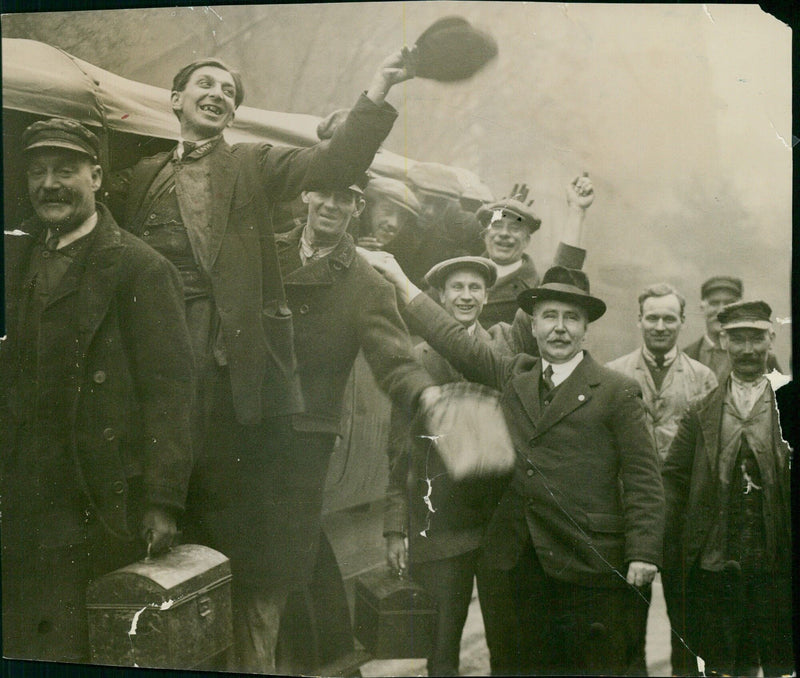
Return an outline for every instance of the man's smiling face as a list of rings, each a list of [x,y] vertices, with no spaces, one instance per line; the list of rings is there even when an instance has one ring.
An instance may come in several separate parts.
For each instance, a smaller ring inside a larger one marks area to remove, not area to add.
[[[212,66],[203,66],[192,72],[184,89],[180,91],[173,91],[171,95],[172,107],[181,122],[181,133],[184,139],[195,141],[215,136],[221,133],[233,120],[235,109],[236,86],[232,75],[224,69]]]

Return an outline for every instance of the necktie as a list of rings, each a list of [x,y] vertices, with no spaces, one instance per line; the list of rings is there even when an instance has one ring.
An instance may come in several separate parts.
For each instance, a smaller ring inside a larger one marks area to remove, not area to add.
[[[198,144],[192,141],[183,141],[183,150],[182,159],[186,159],[189,155],[193,151],[197,148]]]
[[[654,355],[655,364],[657,368],[661,369],[664,367],[665,363],[665,356],[663,355]]]
[[[553,372],[552,365],[548,365],[545,369],[542,374],[542,379],[545,386],[548,392],[554,390],[555,386],[552,380]]]

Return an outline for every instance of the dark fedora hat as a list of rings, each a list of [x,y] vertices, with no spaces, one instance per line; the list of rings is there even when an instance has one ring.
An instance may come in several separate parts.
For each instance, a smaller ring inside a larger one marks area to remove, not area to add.
[[[591,296],[588,278],[584,272],[576,269],[571,269],[561,266],[552,266],[545,274],[540,285],[535,288],[525,290],[518,295],[517,300],[518,305],[531,316],[536,301],[545,300],[551,300],[562,301],[576,304],[584,308],[587,312],[589,322],[593,322],[602,316],[606,310],[606,304],[598,298]]]
[[[464,80],[472,76],[498,54],[497,43],[491,35],[475,28],[465,19],[459,16],[449,16],[437,20],[426,29],[416,41],[417,59],[416,77],[420,77],[445,82]]]

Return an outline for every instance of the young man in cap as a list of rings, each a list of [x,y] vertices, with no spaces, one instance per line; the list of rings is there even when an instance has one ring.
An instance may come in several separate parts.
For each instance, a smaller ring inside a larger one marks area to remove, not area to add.
[[[412,284],[389,255],[370,252],[370,261],[394,283],[411,330],[420,334],[466,378],[502,390],[501,403],[517,456],[514,473],[488,528],[484,546],[492,565],[509,572],[520,628],[517,672],[534,674],[623,673],[626,667],[626,617],[630,602],[629,588],[650,584],[662,559],[664,502],[657,455],[647,430],[640,388],[633,380],[597,364],[582,347],[588,324],[604,315],[605,303],[590,294],[588,280],[582,272],[559,267],[549,269],[539,287],[520,293],[517,303],[532,316],[531,330],[537,341],[542,359],[523,354],[512,357],[501,356],[477,339]]]
[[[179,277],[173,266],[151,248],[118,227],[108,210],[94,199],[102,180],[97,136],[77,122],[58,118],[34,123],[23,134],[29,196],[36,215],[5,237],[7,340],[0,346],[2,499],[3,650],[7,657],[82,662],[90,659],[84,596],[89,580],[170,546],[184,503],[191,466],[190,413],[194,374]]]
[[[196,460],[186,530],[188,535],[231,557],[238,669],[269,673],[274,671],[274,645],[277,614],[285,597],[284,588],[272,582],[283,575],[272,568],[276,531],[270,494],[263,489],[280,481],[270,476],[272,460],[287,453],[288,416],[303,410],[293,347],[291,314],[286,306],[270,218],[272,204],[292,199],[303,190],[330,186],[343,191],[367,168],[398,114],[384,99],[393,85],[414,76],[415,56],[405,48],[384,60],[370,84],[330,139],[309,148],[273,147],[270,143],[228,145],[223,137],[245,95],[240,75],[216,59],[200,59],[180,69],[173,81],[170,104],[180,124],[181,139],[176,149],[144,160],[118,178],[112,190],[124,226],[175,263],[183,279],[187,316],[199,378],[194,436]]]
[[[380,388],[389,395],[402,411],[414,410],[419,394],[434,383],[413,358],[411,341],[396,305],[394,289],[357,254],[354,240],[347,230],[351,220],[363,211],[366,176],[345,190],[319,190],[303,192],[301,197],[308,206],[307,223],[275,238],[289,306],[294,315],[296,351],[301,388],[306,407],[304,413],[292,415],[287,444],[274,457],[267,493],[272,507],[267,515],[274,524],[273,548],[266,557],[273,582],[285,592],[309,582],[318,548],[324,483],[337,435],[341,435],[341,417],[346,383],[361,350]]]
[[[684,352],[691,358],[698,361],[712,369],[720,384],[726,379],[731,368],[727,352],[720,344],[720,337],[721,327],[717,317],[718,312],[725,306],[741,300],[743,293],[743,284],[741,279],[728,276],[714,276],[705,281],[701,287],[701,298],[700,307],[705,316],[706,326],[706,334],[685,348]],[[770,372],[774,369],[780,372],[780,368],[774,355],[769,353],[766,371]]]
[[[765,676],[790,675],[795,670],[792,641],[792,558],[790,500],[790,448],[782,439],[773,389],[765,374],[773,334],[770,306],[762,301],[732,303],[719,311],[720,343],[727,352],[732,371],[717,389],[690,408],[682,419],[662,470],[667,504],[665,539],[665,565],[684,575],[680,594],[686,613],[689,645],[705,663],[705,675],[757,675],[759,663]]]
[[[665,282],[646,287],[638,297],[639,311],[638,326],[642,333],[643,345],[634,351],[611,362],[606,365],[637,381],[642,390],[648,429],[662,463],[666,456],[681,417],[689,404],[711,392],[717,385],[716,377],[710,369],[677,349],[677,342],[684,320],[685,298],[673,287]],[[679,583],[679,573],[663,571],[662,576],[670,621],[677,634],[672,636],[672,666],[674,675],[686,675],[687,671],[695,672],[694,657],[686,648],[682,639],[685,634],[682,616],[677,613],[678,604],[671,594],[677,590],[674,584]],[[634,602],[634,614],[631,638],[631,661],[628,668],[628,675],[646,675],[645,642],[650,593],[649,589],[643,592],[647,600],[640,598]]]
[[[430,440],[410,435],[411,423],[408,413],[396,407],[392,413],[388,448],[390,473],[384,522],[388,562],[393,571],[403,573],[410,566],[411,577],[428,591],[437,604],[438,613],[434,643],[426,665],[430,676],[458,676],[461,637],[476,579],[493,675],[505,675],[513,669],[513,639],[516,632],[511,595],[507,580],[501,572],[487,568],[481,545],[486,527],[507,479],[475,479],[456,483],[451,480]],[[487,288],[496,280],[496,267],[489,259],[466,256],[447,260],[436,265],[425,275],[425,282],[437,292],[443,308],[473,336],[483,342],[491,342],[488,333],[477,321],[486,301]],[[423,342],[414,348],[415,357],[439,385],[464,381],[464,377],[427,343]]]
[[[372,177],[366,186],[365,197],[366,204],[361,219],[361,225],[358,246],[367,249],[378,249],[389,251],[404,260],[414,252],[414,234],[411,229],[416,229],[421,210],[419,202],[409,187],[401,181],[385,177]]]

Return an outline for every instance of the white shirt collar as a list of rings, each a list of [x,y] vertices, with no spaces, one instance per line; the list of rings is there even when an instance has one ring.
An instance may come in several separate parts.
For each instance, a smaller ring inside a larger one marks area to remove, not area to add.
[[[713,348],[718,349],[721,347],[713,341],[707,334],[704,335],[704,340],[706,344],[709,348]]]
[[[566,363],[556,364],[550,362],[542,357],[542,370],[544,371],[548,366],[552,367],[553,374],[552,379],[554,385],[557,386],[568,378],[584,357],[584,351],[582,350]]]
[[[745,382],[740,379],[731,371],[730,390],[734,403],[742,416],[747,416],[760,396],[764,393],[768,380],[764,375],[751,382]]]
[[[58,244],[56,249],[61,249],[72,243],[91,232],[97,224],[98,218],[96,210],[78,227],[67,233],[58,236]],[[52,230],[48,228],[48,239],[54,235]]]
[[[467,331],[470,336],[474,336],[476,329],[477,325],[477,321],[472,323],[468,328],[467,326]]]
[[[307,230],[308,226],[306,226],[301,233],[299,248],[300,257],[304,266],[310,259],[318,259],[328,255],[338,246],[338,242],[331,246],[323,247],[315,247],[312,245],[307,237]]]
[[[674,361],[677,356],[678,351],[676,346],[675,346],[664,355],[664,361],[663,366],[667,367],[671,365]],[[645,360],[649,360],[652,364],[656,364],[656,360],[654,355],[648,350],[646,346],[643,346],[642,349]]]

